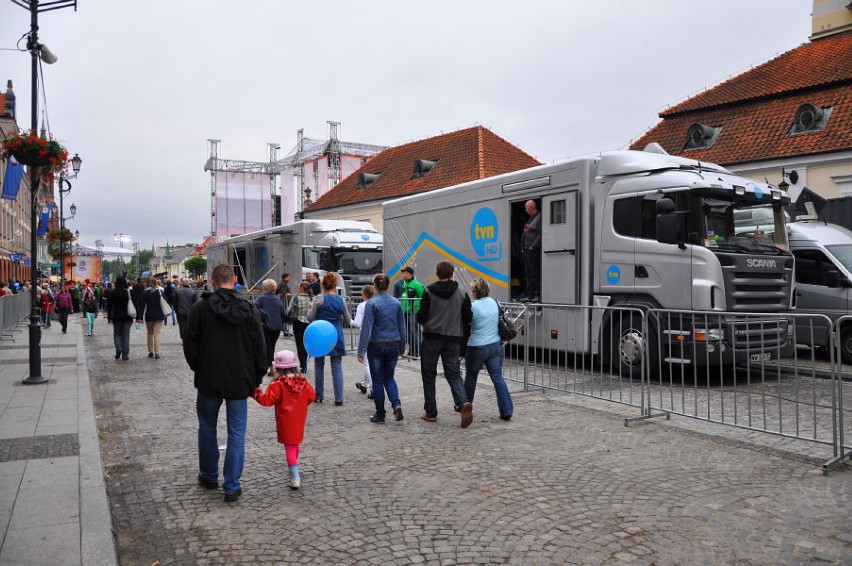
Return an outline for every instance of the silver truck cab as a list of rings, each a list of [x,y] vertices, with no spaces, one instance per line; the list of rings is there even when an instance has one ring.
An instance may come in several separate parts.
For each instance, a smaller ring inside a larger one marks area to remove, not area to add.
[[[839,317],[852,313],[852,231],[841,226],[817,220],[802,220],[788,224],[789,246],[795,257],[796,303],[798,312],[827,315],[834,323]],[[810,343],[812,331],[814,346],[829,347],[829,329],[822,325],[813,324],[813,330],[807,318],[798,319],[796,336],[799,343]],[[844,364],[852,364],[852,322],[841,327],[841,358]]]

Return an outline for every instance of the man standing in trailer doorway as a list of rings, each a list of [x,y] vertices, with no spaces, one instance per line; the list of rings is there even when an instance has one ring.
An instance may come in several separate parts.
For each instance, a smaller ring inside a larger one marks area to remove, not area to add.
[[[525,203],[525,210],[529,218],[524,226],[521,242],[521,247],[524,261],[525,283],[524,297],[520,298],[522,302],[540,302],[541,262],[541,215],[534,200],[530,200]]]

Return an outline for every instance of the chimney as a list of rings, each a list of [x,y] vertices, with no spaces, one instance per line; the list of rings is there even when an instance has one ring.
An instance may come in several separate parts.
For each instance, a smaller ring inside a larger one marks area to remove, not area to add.
[[[14,120],[16,118],[15,111],[15,95],[13,89],[13,85],[12,80],[7,80],[7,89],[5,93],[5,101],[3,110],[2,117],[6,118],[10,118]]]
[[[852,30],[852,0],[814,0],[813,4],[812,21],[812,34],[809,38],[813,41],[825,37]]]

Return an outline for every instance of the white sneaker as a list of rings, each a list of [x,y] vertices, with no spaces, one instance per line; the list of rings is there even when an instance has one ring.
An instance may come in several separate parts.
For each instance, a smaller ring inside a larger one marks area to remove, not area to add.
[[[292,477],[289,481],[289,484],[288,484],[291,489],[296,490],[300,488],[300,480],[298,479],[292,479]]]

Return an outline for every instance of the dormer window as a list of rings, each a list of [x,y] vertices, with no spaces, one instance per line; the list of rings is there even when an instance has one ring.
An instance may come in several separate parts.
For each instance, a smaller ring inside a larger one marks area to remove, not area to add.
[[[381,173],[360,173],[358,179],[358,189],[366,189],[370,187],[381,175]]]
[[[714,144],[723,126],[709,126],[699,123],[694,123],[687,129],[687,138],[685,150],[702,149],[711,148]]]
[[[417,160],[414,165],[413,178],[414,179],[425,177],[437,163],[437,160],[434,161],[430,160]]]
[[[827,107],[821,108],[809,103],[805,103],[798,108],[795,114],[793,124],[791,129],[789,135],[817,132],[824,129],[833,110],[833,107]]]

